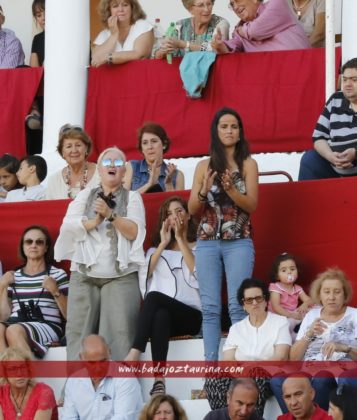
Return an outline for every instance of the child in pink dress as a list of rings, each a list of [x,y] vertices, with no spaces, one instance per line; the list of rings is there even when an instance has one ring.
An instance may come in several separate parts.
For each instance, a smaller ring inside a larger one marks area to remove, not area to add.
[[[301,321],[308,310],[312,305],[312,299],[304,292],[303,288],[295,283],[298,277],[298,271],[295,257],[288,253],[283,253],[276,257],[272,265],[271,274],[271,279],[273,282],[269,284],[270,298],[268,309],[273,312],[288,318],[290,326],[290,331],[293,335],[294,329]],[[299,306],[299,299],[302,302]]]

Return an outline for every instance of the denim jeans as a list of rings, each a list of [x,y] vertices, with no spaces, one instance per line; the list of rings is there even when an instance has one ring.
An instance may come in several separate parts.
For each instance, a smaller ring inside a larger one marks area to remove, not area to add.
[[[231,322],[235,323],[241,320],[245,315],[243,309],[237,300],[237,291],[242,282],[246,278],[251,277],[254,265],[254,259],[255,253],[253,243],[251,239],[241,239],[237,240],[198,240],[195,255],[197,273],[202,306],[204,347],[205,359],[209,361],[213,361],[218,360],[218,352],[221,335],[221,309],[222,307],[221,296],[223,273],[226,277],[228,297],[228,306]]]
[[[304,180],[309,180],[331,178],[338,178],[341,176],[335,172],[330,163],[314,150],[310,150],[305,152],[301,159],[299,172],[298,179],[299,181]]]

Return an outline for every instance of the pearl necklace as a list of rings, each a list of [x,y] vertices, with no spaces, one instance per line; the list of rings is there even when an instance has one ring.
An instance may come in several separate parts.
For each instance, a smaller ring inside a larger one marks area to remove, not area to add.
[[[298,20],[300,20],[302,16],[302,12],[301,12],[309,2],[310,0],[305,1],[302,6],[297,6],[295,2],[295,0],[292,0],[294,11],[295,9],[296,15],[297,13]]]
[[[10,388],[10,393],[13,400],[17,417],[20,417],[22,414],[21,410],[22,408],[23,403],[29,387],[29,382],[27,385],[24,393],[21,400],[21,402],[18,406],[17,400],[14,396],[12,392],[11,387]]]
[[[65,175],[64,173],[65,179],[65,183],[67,186],[67,196],[70,198],[75,198],[72,196],[71,177],[71,170],[69,165],[68,165],[65,170]],[[83,167],[82,178],[81,176],[80,185],[80,190],[82,190],[86,187],[88,180],[88,166],[86,162]]]

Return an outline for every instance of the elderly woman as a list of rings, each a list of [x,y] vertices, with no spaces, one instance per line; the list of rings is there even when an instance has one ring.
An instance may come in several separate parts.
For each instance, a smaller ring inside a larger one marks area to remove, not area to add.
[[[311,286],[311,298],[320,306],[309,311],[303,320],[295,342],[291,349],[290,356],[291,360],[320,361],[328,360],[333,361],[340,361],[357,360],[357,309],[348,306],[352,293],[352,286],[342,271],[336,268],[331,268],[318,276]],[[315,378],[311,381],[316,392],[315,400],[323,409],[328,410],[328,398],[330,390],[337,386],[334,378],[327,377]],[[283,378],[274,378],[271,384],[274,392],[283,411],[288,411],[281,397],[281,384]],[[344,378],[343,382],[347,383],[348,379]]]
[[[214,5],[214,0],[182,0],[184,7],[188,10],[192,17],[179,20],[176,24],[178,31],[177,38],[166,39],[155,53],[155,58],[161,58],[165,57],[167,53],[173,53],[174,56],[183,56],[185,52],[194,51],[212,51],[211,42],[219,27],[222,37],[224,40],[229,38],[229,24],[227,20],[219,16],[211,13]]]
[[[310,47],[310,43],[301,26],[292,12],[286,0],[269,0],[266,4],[260,0],[231,0],[230,5],[240,20],[233,34],[233,38],[228,41],[223,41],[223,38],[219,31],[215,37],[212,46],[218,53],[237,52],[249,52],[268,51],[285,50],[304,49]]]
[[[58,419],[57,405],[54,394],[51,388],[44,383],[37,383],[29,377],[30,375],[28,363],[31,359],[29,355],[22,350],[15,348],[8,348],[0,355],[0,363],[2,364],[5,376],[1,381],[0,392],[0,420],[15,420],[16,418],[42,420],[54,420]]]
[[[171,191],[184,189],[184,174],[177,169],[175,164],[163,162],[163,154],[169,150],[170,141],[163,127],[155,123],[148,122],[138,129],[138,149],[144,154],[144,160],[133,160],[128,162],[124,185],[126,189],[139,191],[142,194],[148,192]]]
[[[59,131],[59,139],[57,147],[57,151],[67,163],[67,166],[51,175],[48,180],[46,194],[46,199],[50,200],[55,199],[62,199],[75,198],[79,191],[87,187],[92,188],[99,184],[99,176],[97,172],[95,164],[87,161],[92,149],[92,141],[85,131],[81,127],[69,124],[65,124]]]
[[[291,337],[289,331],[289,324],[287,318],[267,311],[269,299],[269,293],[268,286],[263,282],[257,279],[250,278],[243,281],[237,293],[237,300],[241,304],[248,315],[242,320],[232,325],[223,348],[222,361],[280,361],[287,360],[291,343]],[[270,393],[268,378],[255,378],[260,391],[256,411],[263,416],[265,402]],[[251,376],[255,376],[254,371]]]
[[[19,269],[5,273],[0,280],[0,351],[4,351],[7,346],[18,347],[28,352],[33,351],[36,356],[43,357],[49,345],[53,342],[58,342],[64,334],[63,321],[66,317],[68,282],[66,273],[61,269],[52,266],[53,254],[50,234],[44,226],[32,225],[24,230],[20,240],[19,253],[25,264]]]
[[[146,21],[146,15],[139,4],[138,0],[101,0],[99,6],[99,11],[102,22],[106,27],[97,37],[94,42],[94,46],[92,54],[92,65],[96,67],[105,64],[122,64],[131,61],[150,57],[154,42],[153,26]]]
[[[310,43],[312,47],[323,47],[325,44],[325,0],[289,0],[289,3],[297,18],[304,30],[309,39]]]
[[[145,237],[145,212],[140,193],[127,191],[122,185],[125,172],[125,154],[116,147],[105,149],[99,156],[97,165],[101,181],[100,185],[94,189],[87,188],[79,193],[74,201],[70,203],[60,230],[60,234],[55,247],[55,259],[60,260],[67,259],[72,260],[67,325],[66,329],[67,347],[67,356],[70,361],[78,358],[81,340],[89,334],[98,333],[106,339],[112,351],[113,359],[122,360],[128,352],[133,341],[140,300],[140,294],[138,280],[138,266],[145,262],[142,245]]]

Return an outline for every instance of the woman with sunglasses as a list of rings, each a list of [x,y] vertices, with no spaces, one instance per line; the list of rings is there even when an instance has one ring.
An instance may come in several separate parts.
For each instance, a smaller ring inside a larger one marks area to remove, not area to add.
[[[289,331],[289,324],[287,318],[274,313],[268,312],[269,293],[268,286],[260,280],[252,278],[248,278],[243,281],[237,293],[237,299],[248,315],[245,318],[231,326],[228,336],[223,347],[222,361],[281,361],[288,360],[289,352],[291,344],[291,337]],[[263,416],[266,399],[271,395],[268,377],[259,377],[259,369],[252,368],[250,376],[254,376],[260,391],[256,408],[257,413]]]
[[[182,0],[183,5],[191,15],[191,17],[180,20],[175,24],[178,31],[176,38],[172,37],[164,40],[160,48],[154,51],[155,58],[164,58],[169,52],[175,56],[183,56],[186,52],[193,51],[212,51],[211,42],[212,38],[219,28],[223,39],[229,39],[229,24],[227,20],[212,13],[215,0]]]
[[[86,132],[79,126],[69,124],[65,124],[59,131],[59,139],[57,147],[57,151],[66,162],[67,166],[51,175],[48,180],[46,194],[47,200],[75,198],[79,191],[87,187],[92,188],[96,187],[99,183],[99,176],[94,163],[87,161],[92,149],[92,141]]]
[[[58,420],[58,415],[57,406],[53,390],[45,383],[37,382],[31,377],[29,362],[32,360],[29,354],[22,349],[12,347],[5,350],[0,357],[0,363],[3,367],[4,377],[0,379],[0,420],[15,420],[16,418],[26,420]]]
[[[8,346],[16,347],[28,352],[32,351],[37,357],[43,357],[51,343],[59,341],[64,334],[63,319],[66,319],[68,282],[67,276],[64,270],[52,266],[53,258],[53,251],[51,238],[48,231],[44,226],[32,225],[25,229],[21,237],[19,248],[19,254],[25,264],[15,271],[9,271],[4,274],[0,281],[0,353]]]
[[[67,349],[68,360],[77,360],[79,353],[81,340],[89,334],[97,333],[103,336],[110,346],[113,359],[122,360],[127,354],[133,341],[137,316],[139,311],[140,295],[138,280],[138,267],[146,261],[142,247],[145,237],[145,212],[141,196],[137,191],[126,191],[122,184],[125,172],[125,154],[115,146],[101,152],[97,164],[101,181],[98,187],[81,191],[69,206],[60,230],[60,234],[55,247],[55,260],[71,260],[71,272],[67,328],[66,326]]]

